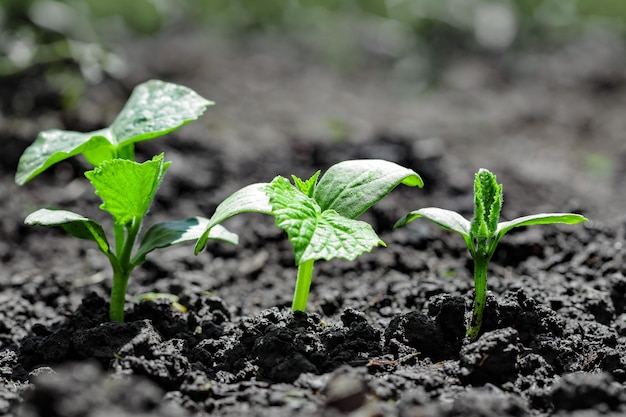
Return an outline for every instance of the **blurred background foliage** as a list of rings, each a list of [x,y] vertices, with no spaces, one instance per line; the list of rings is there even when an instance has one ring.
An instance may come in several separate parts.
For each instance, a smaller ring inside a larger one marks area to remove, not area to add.
[[[111,46],[131,36],[148,36],[183,22],[185,28],[217,32],[236,37],[254,36],[263,33],[293,38],[297,42],[304,42],[341,71],[356,71],[373,58],[388,64],[394,75],[431,83],[436,69],[443,65],[447,56],[464,51],[492,54],[563,43],[590,31],[610,32],[623,37],[626,26],[626,0],[294,0],[0,0],[0,83],[12,82],[27,74],[37,73],[44,76],[46,83],[63,87],[62,107],[74,107],[87,83],[97,83],[104,77],[123,77],[125,65]]]

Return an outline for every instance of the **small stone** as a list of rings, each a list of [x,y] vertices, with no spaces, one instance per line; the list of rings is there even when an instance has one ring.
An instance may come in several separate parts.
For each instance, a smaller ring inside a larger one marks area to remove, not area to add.
[[[360,408],[366,403],[368,389],[365,383],[361,379],[354,375],[348,374],[340,374],[335,377],[329,382],[324,391],[327,397],[326,402],[326,407],[330,408],[334,408],[344,413],[351,412]]]

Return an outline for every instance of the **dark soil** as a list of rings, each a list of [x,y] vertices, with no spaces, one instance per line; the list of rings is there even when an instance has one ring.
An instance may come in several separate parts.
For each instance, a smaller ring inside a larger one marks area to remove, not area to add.
[[[20,416],[295,416],[578,416],[622,416],[626,414],[626,282],[623,260],[626,154],[624,106],[626,71],[626,46],[610,38],[586,38],[565,47],[496,56],[458,55],[443,72],[441,85],[415,99],[387,79],[385,67],[375,64],[358,73],[339,74],[294,43],[270,37],[248,42],[166,33],[160,37],[126,42],[118,51],[130,65],[129,77],[91,86],[77,111],[59,111],[53,92],[36,90],[40,74],[23,73],[20,82],[0,80],[3,91],[12,85],[37,103],[30,110],[11,111],[10,95],[3,95],[0,131],[6,143],[0,159],[0,260],[0,414]],[[427,183],[423,190],[400,187],[364,215],[388,245],[352,261],[317,262],[308,313],[295,315],[289,310],[296,272],[289,242],[269,217],[241,214],[226,225],[241,236],[239,248],[213,242],[196,258],[190,246],[174,247],[152,256],[130,279],[126,323],[107,323],[110,272],[106,261],[92,245],[69,238],[58,231],[22,226],[24,215],[41,206],[64,207],[100,220],[106,218],[82,174],[86,167],[80,160],[63,163],[19,189],[12,181],[18,157],[40,130],[56,127],[89,131],[109,123],[136,83],[154,77],[185,84],[219,103],[205,117],[164,139],[139,145],[138,156],[143,159],[163,151],[173,163],[151,211],[149,222],[211,213],[221,200],[243,185],[291,173],[304,177],[344,159],[384,158],[415,169]],[[471,216],[473,173],[481,167],[490,168],[504,185],[504,218],[544,211],[577,211],[593,220],[578,226],[539,226],[517,230],[504,238],[490,266],[489,294],[482,334],[474,343],[463,338],[473,296],[472,265],[461,238],[420,220],[401,230],[392,231],[393,222],[410,210],[435,205]],[[134,296],[151,291],[176,294],[186,313],[164,300],[134,302]],[[345,123],[345,134],[338,138],[329,121]]]

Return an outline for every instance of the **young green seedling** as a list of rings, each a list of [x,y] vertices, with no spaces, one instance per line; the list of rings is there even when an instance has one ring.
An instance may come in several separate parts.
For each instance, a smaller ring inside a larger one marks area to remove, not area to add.
[[[205,232],[196,245],[196,254],[205,247],[208,234],[216,225],[237,214],[247,212],[265,213],[274,216],[277,227],[286,231],[289,240],[293,246],[298,273],[292,306],[293,311],[305,311],[311,283],[314,261],[322,259],[342,258],[352,260],[379,245],[385,245],[368,223],[355,219],[402,183],[409,186],[424,186],[421,177],[413,171],[391,162],[380,160],[353,160],[339,163],[331,167],[318,181],[319,171],[306,181],[293,176],[295,185],[282,176],[277,176],[272,182],[251,184],[235,192],[220,204],[209,221]]]
[[[480,332],[486,300],[486,286],[488,266],[498,244],[503,236],[513,228],[541,224],[553,224],[557,223],[574,224],[588,221],[585,217],[577,214],[565,213],[543,213],[521,217],[510,221],[498,222],[502,206],[502,185],[497,183],[496,176],[486,169],[480,169],[475,177],[474,188],[474,217],[470,222],[456,212],[438,208],[424,208],[412,212],[397,221],[393,228],[401,227],[418,218],[424,218],[438,225],[444,229],[459,233],[463,238],[474,261],[475,294],[472,318],[466,334],[474,341]]]
[[[54,164],[67,158],[83,154],[89,162],[98,166],[85,174],[103,201],[100,208],[110,213],[114,218],[113,234],[115,243],[112,247],[102,226],[97,222],[74,212],[60,210],[40,209],[29,215],[24,222],[30,225],[59,226],[72,236],[95,242],[99,250],[106,255],[113,269],[113,280],[110,309],[110,320],[123,322],[126,290],[128,280],[133,269],[144,262],[147,254],[156,249],[196,240],[205,232],[208,219],[196,217],[153,224],[142,237],[138,249],[134,251],[143,221],[170,162],[164,162],[163,153],[141,164],[134,161],[134,143],[154,138],[174,130],[198,117],[210,103],[187,88],[158,81],[150,81],[137,87],[125,107],[110,127],[92,133],[84,133],[56,130],[43,131],[30,147],[26,149],[20,160],[15,181],[21,185],[33,178]],[[212,230],[209,237],[237,244],[237,236],[221,227]]]

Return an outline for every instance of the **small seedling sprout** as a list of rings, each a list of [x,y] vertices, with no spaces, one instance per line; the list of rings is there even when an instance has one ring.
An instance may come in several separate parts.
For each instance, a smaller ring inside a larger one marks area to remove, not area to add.
[[[456,232],[461,234],[474,261],[475,296],[471,321],[466,334],[474,341],[479,335],[483,319],[483,313],[486,301],[487,281],[487,272],[490,261],[502,237],[513,228],[541,224],[574,224],[588,221],[585,217],[577,214],[567,213],[543,213],[521,217],[510,221],[499,222],[502,205],[502,185],[497,183],[496,176],[486,169],[480,169],[475,177],[474,188],[474,216],[470,222],[459,214],[453,211],[432,207],[419,209],[408,214],[397,221],[393,228],[398,228],[418,218],[424,218],[438,225],[444,229]]]
[[[136,142],[152,139],[173,131],[200,116],[208,106],[214,104],[185,87],[156,80],[152,80],[136,87],[126,105],[111,126],[94,132],[84,133],[60,130],[49,130],[41,132],[35,142],[25,150],[19,162],[15,180],[21,186],[58,162],[82,154],[95,168],[84,173],[103,202],[100,208],[111,214],[114,220],[113,232],[114,246],[110,245],[103,227],[97,222],[74,212],[55,209],[39,209],[25,219],[26,224],[52,227],[59,226],[72,236],[96,242],[98,248],[108,259],[113,270],[113,281],[110,306],[110,321],[123,321],[127,283],[133,269],[145,262],[147,254],[156,249],[186,242],[195,241],[205,232],[208,219],[196,217],[158,223],[147,229],[135,251],[142,224],[170,162],[165,162],[163,153],[143,163],[134,162],[134,146]],[[220,227],[212,230],[210,238],[237,244],[237,236]]]
[[[294,184],[282,176],[277,176],[272,182],[251,184],[235,192],[218,206],[210,220],[206,231],[196,244],[196,255],[205,247],[208,234],[216,225],[237,214],[247,212],[257,212],[274,216],[277,227],[284,229],[293,247],[298,272],[292,305],[292,311],[306,311],[315,260],[341,258],[351,261],[363,253],[371,251],[376,246],[385,245],[368,223],[356,219],[401,183],[410,186],[424,186],[421,177],[413,171],[391,162],[382,160],[351,160],[335,164],[319,179],[319,171],[305,181],[293,175]]]

